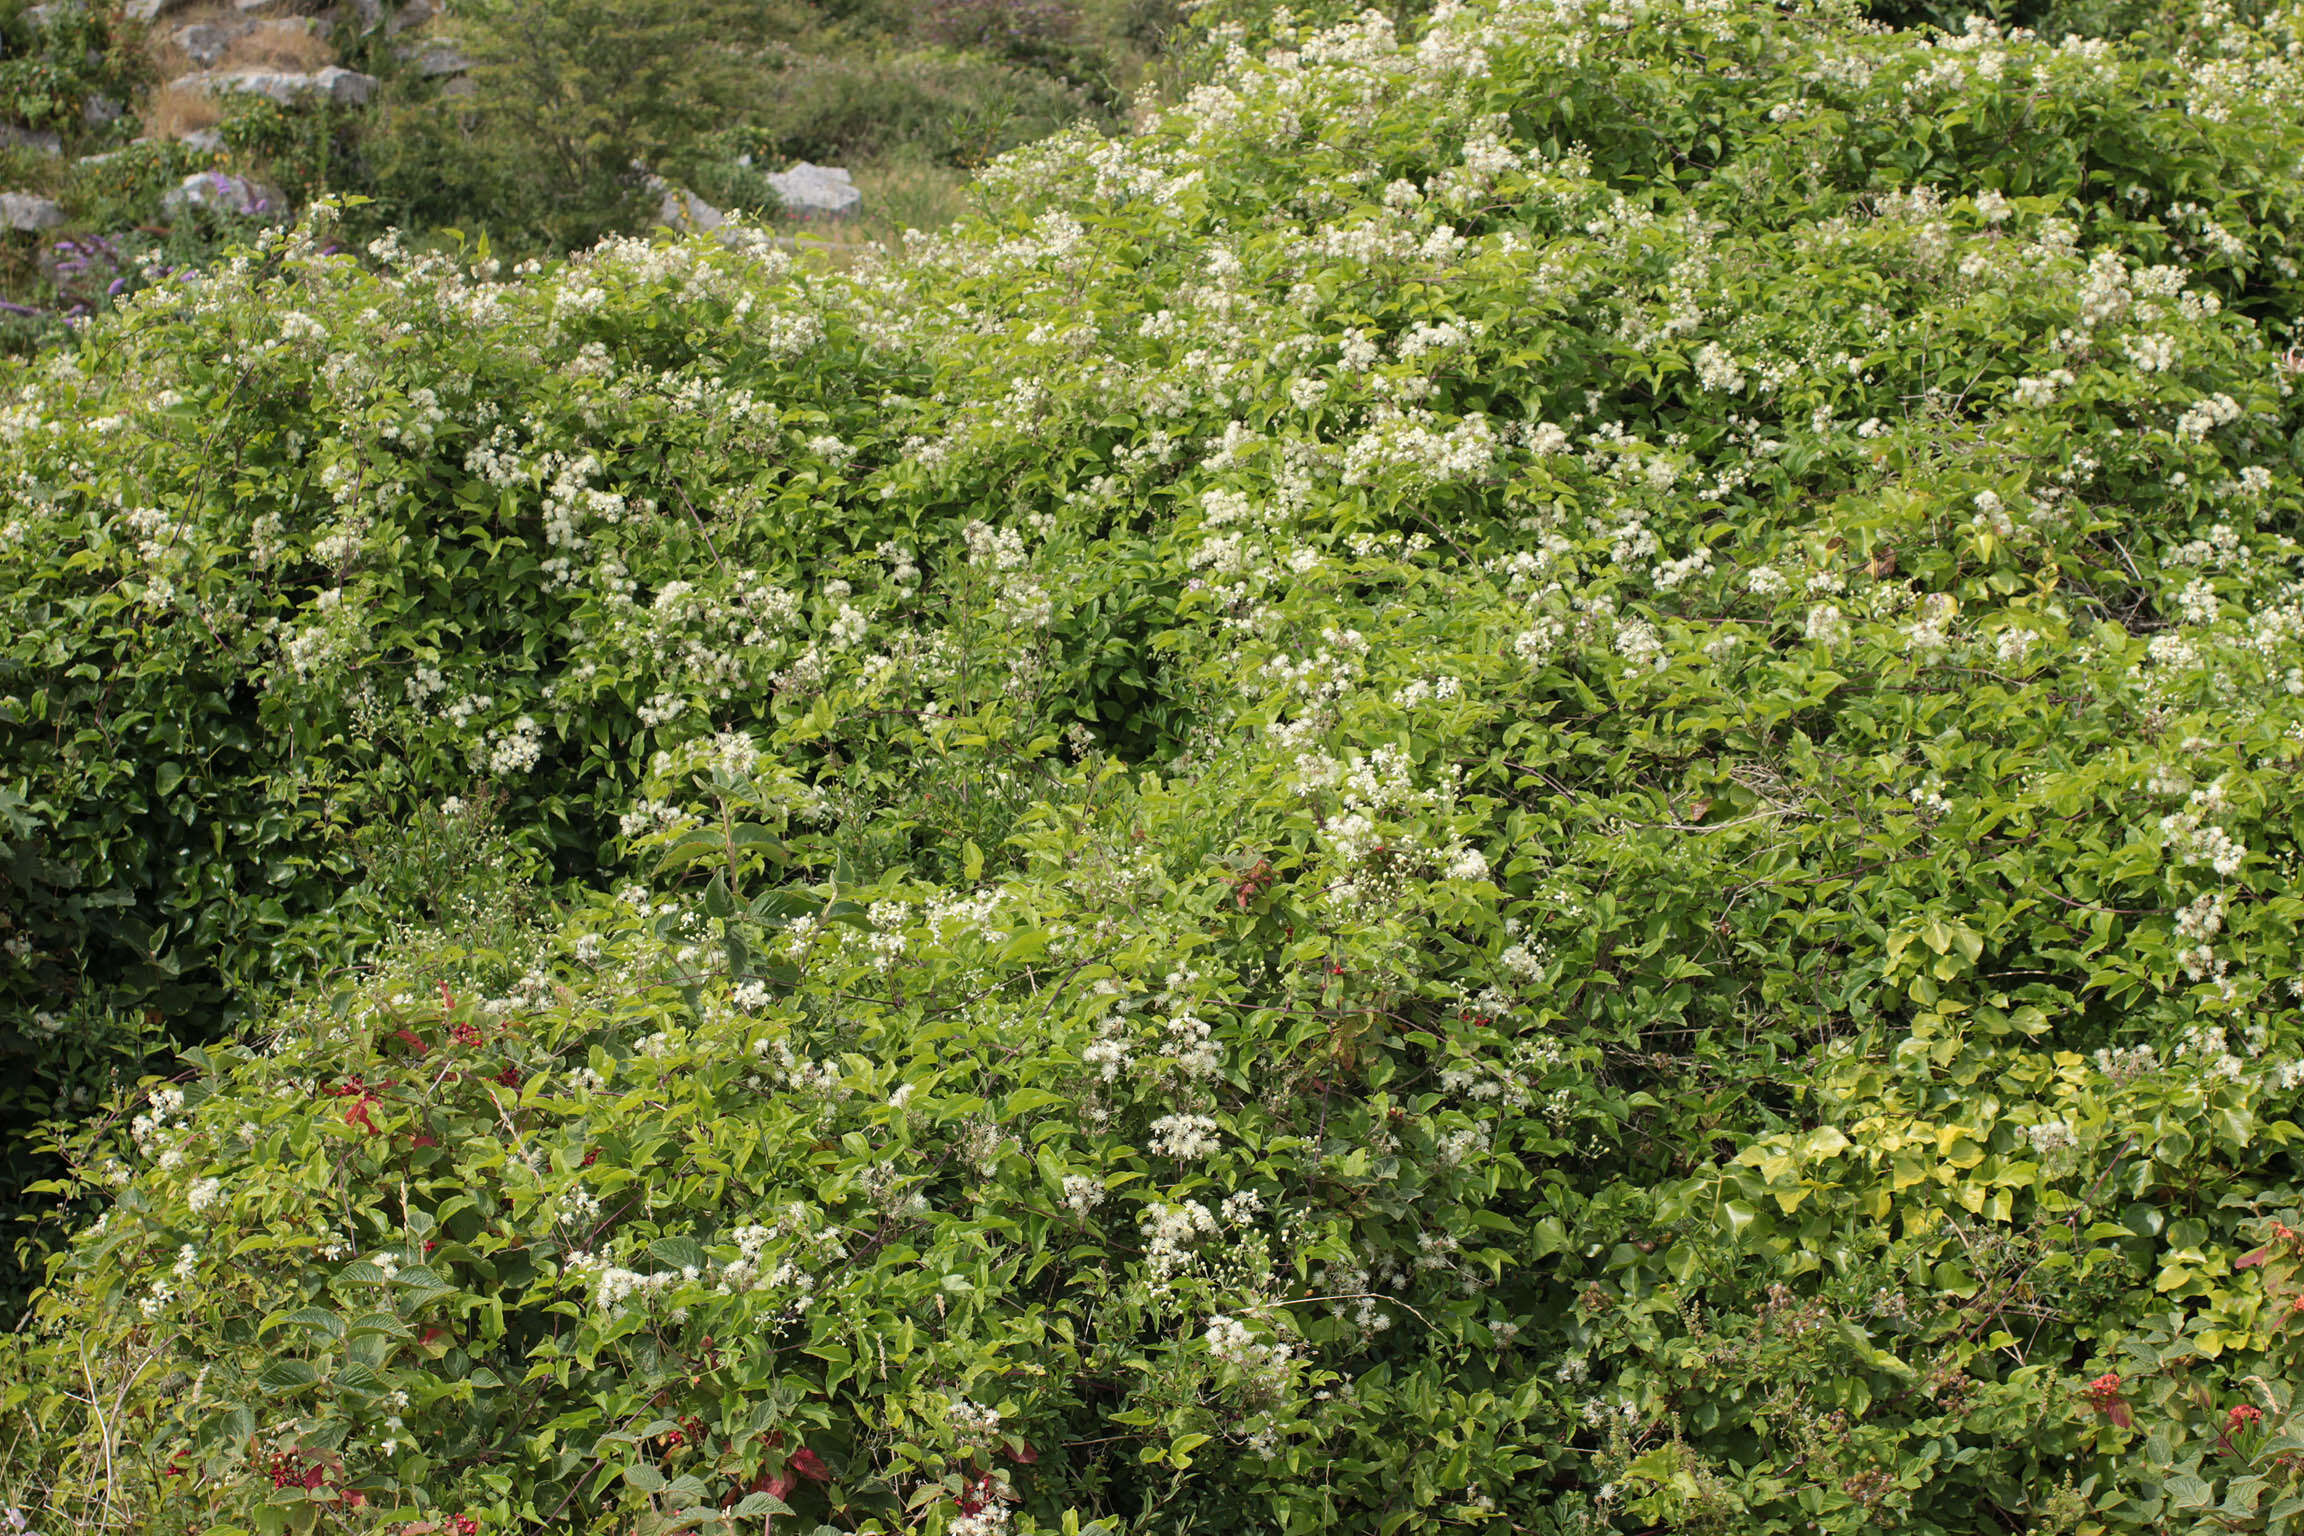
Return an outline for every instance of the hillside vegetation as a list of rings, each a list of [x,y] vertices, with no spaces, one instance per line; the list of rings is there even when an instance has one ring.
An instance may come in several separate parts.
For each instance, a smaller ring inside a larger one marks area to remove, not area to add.
[[[46,0],[0,0],[0,187],[16,196],[0,206],[0,345],[15,351],[62,342],[72,325],[175,267],[212,265],[228,247],[323,196],[346,200],[342,239],[358,246],[391,227],[417,248],[486,242],[505,260],[558,256],[610,234],[691,225],[695,209],[740,211],[836,247],[943,223],[962,209],[966,172],[1010,148],[1084,120],[1112,127],[1177,21],[1173,0]],[[780,204],[771,175],[804,160],[853,170],[864,204],[847,218]]]
[[[16,377],[0,422],[0,732],[20,1090],[81,1117],[48,1187],[78,1220],[0,1377],[0,1487],[38,1531],[1145,1532],[2283,1532],[2304,1508],[2304,1196],[2298,1189],[2304,450],[2304,10],[2161,14],[2127,37],[1890,27],[1837,5],[1481,0],[1408,23],[1205,5],[1194,87],[1124,138],[1074,130],[994,163],[975,220],[840,271],[749,234],[619,241],[534,271],[386,239],[347,254],[325,208],[203,274],[166,279]]]

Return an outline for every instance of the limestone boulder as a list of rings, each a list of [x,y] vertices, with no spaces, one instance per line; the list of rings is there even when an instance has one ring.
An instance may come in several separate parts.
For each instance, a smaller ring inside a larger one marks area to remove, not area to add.
[[[44,196],[22,192],[0,192],[0,228],[16,231],[36,231],[57,227],[66,222],[65,213],[58,203]]]
[[[29,129],[14,124],[0,123],[0,146],[30,149],[40,154],[52,156],[61,155],[61,138],[55,131]]]
[[[172,213],[197,208],[213,208],[239,216],[250,217],[266,214],[287,215],[287,203],[278,189],[255,179],[217,171],[191,174],[162,198],[163,209]]]
[[[312,73],[259,69],[209,70],[181,77],[171,84],[178,88],[203,90],[211,94],[245,92],[263,95],[286,105],[314,99],[345,105],[366,105],[381,82],[374,76],[332,65]]]
[[[844,217],[854,214],[861,207],[862,195],[846,168],[816,166],[807,162],[799,162],[786,172],[767,174],[764,178],[776,192],[784,213],[807,217]]]
[[[172,39],[194,65],[206,69],[220,62],[234,43],[254,30],[257,22],[236,18],[222,21],[196,23],[179,28],[172,34]]]
[[[400,45],[404,56],[417,72],[428,77],[464,75],[472,66],[472,62],[453,41],[445,38],[429,37]]]
[[[720,228],[726,221],[725,214],[688,190],[667,184],[660,184],[659,221],[670,228],[685,232],[704,232]]]

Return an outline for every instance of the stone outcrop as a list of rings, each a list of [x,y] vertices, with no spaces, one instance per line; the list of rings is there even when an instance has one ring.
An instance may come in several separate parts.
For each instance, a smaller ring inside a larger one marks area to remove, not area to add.
[[[66,215],[60,205],[52,199],[25,192],[0,192],[0,226],[13,231],[36,231],[57,227],[66,222]]]
[[[55,131],[29,129],[12,124],[0,123],[0,146],[30,149],[45,155],[54,156],[61,154],[61,138]]]
[[[221,172],[204,172],[190,175],[163,197],[162,208],[171,213],[198,207],[213,207],[241,216],[254,216],[267,213],[286,214],[288,205],[278,190],[260,181]]]
[[[253,92],[285,104],[317,99],[344,105],[366,105],[381,82],[374,76],[332,65],[311,73],[261,69],[210,70],[183,76],[170,83],[172,88],[205,91],[211,94]]]
[[[854,214],[861,207],[862,195],[846,169],[799,162],[786,172],[766,174],[765,179],[778,195],[783,212],[802,216],[842,217]]]
[[[659,209],[659,221],[673,229],[684,232],[703,232],[718,229],[725,223],[725,214],[688,190],[652,179],[656,188],[662,193]]]
[[[259,33],[315,36],[319,31],[319,23],[312,18],[256,19],[243,16],[219,18],[195,23],[176,29],[171,38],[191,61],[203,70],[209,70],[224,60],[236,44]]]
[[[452,40],[438,37],[426,37],[412,44],[404,43],[400,45],[404,56],[418,73],[430,77],[462,75],[472,67],[472,62]]]

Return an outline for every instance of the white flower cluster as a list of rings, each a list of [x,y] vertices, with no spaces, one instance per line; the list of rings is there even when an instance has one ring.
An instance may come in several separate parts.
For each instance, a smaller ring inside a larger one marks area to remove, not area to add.
[[[1211,1357],[1241,1377],[1245,1388],[1252,1397],[1268,1398],[1283,1393],[1290,1384],[1297,1356],[1294,1347],[1278,1339],[1260,1340],[1241,1320],[1220,1313],[1209,1317],[1202,1338]]]
[[[1185,1162],[1198,1161],[1215,1155],[1222,1148],[1217,1122],[1209,1116],[1194,1114],[1170,1114],[1157,1119],[1151,1126],[1150,1146],[1155,1153]]]
[[[2223,806],[2223,796],[2220,785],[2192,793],[2186,809],[2163,816],[2158,823],[2171,858],[2182,865],[2207,865],[2223,878],[2237,874],[2248,856],[2247,849],[2220,826],[2206,820]]]
[[[477,756],[489,774],[500,777],[526,773],[535,767],[542,755],[542,727],[531,716],[523,715],[516,718],[509,727],[488,733]]]
[[[131,1139],[138,1151],[164,1169],[179,1167],[185,1155],[180,1136],[186,1128],[185,1095],[181,1089],[165,1087],[154,1091],[144,1111],[131,1121]]]
[[[2079,1144],[2077,1135],[2071,1123],[2063,1119],[2053,1119],[2022,1126],[2022,1132],[2037,1156],[2047,1159],[2076,1151]]]
[[[1139,1223],[1146,1245],[1146,1266],[1155,1282],[1166,1281],[1181,1272],[1191,1261],[1193,1248],[1200,1238],[1218,1231],[1218,1219],[1205,1205],[1192,1199],[1175,1204],[1152,1202],[1147,1205]]]
[[[1106,1192],[1101,1181],[1088,1175],[1068,1174],[1062,1180],[1063,1202],[1073,1213],[1083,1219],[1089,1217],[1106,1200]]]

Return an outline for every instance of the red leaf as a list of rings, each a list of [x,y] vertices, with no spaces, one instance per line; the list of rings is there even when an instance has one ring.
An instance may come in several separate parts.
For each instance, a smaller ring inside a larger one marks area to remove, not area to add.
[[[1008,1452],[1012,1459],[1022,1464],[1029,1465],[1036,1464],[1039,1459],[1039,1453],[1029,1442],[1015,1441],[1007,1443]]]
[[[2124,1429],[2133,1427],[2133,1418],[2128,1406],[2123,1402],[2115,1400],[2102,1405],[2102,1410],[2107,1418],[2116,1426]]]
[[[2269,1254],[2269,1247],[2256,1250],[2236,1260],[2233,1267],[2237,1270],[2259,1266],[2266,1262]]]
[[[803,1446],[794,1452],[789,1463],[790,1470],[810,1480],[820,1482],[829,1481],[831,1474],[829,1468],[815,1452]]]

